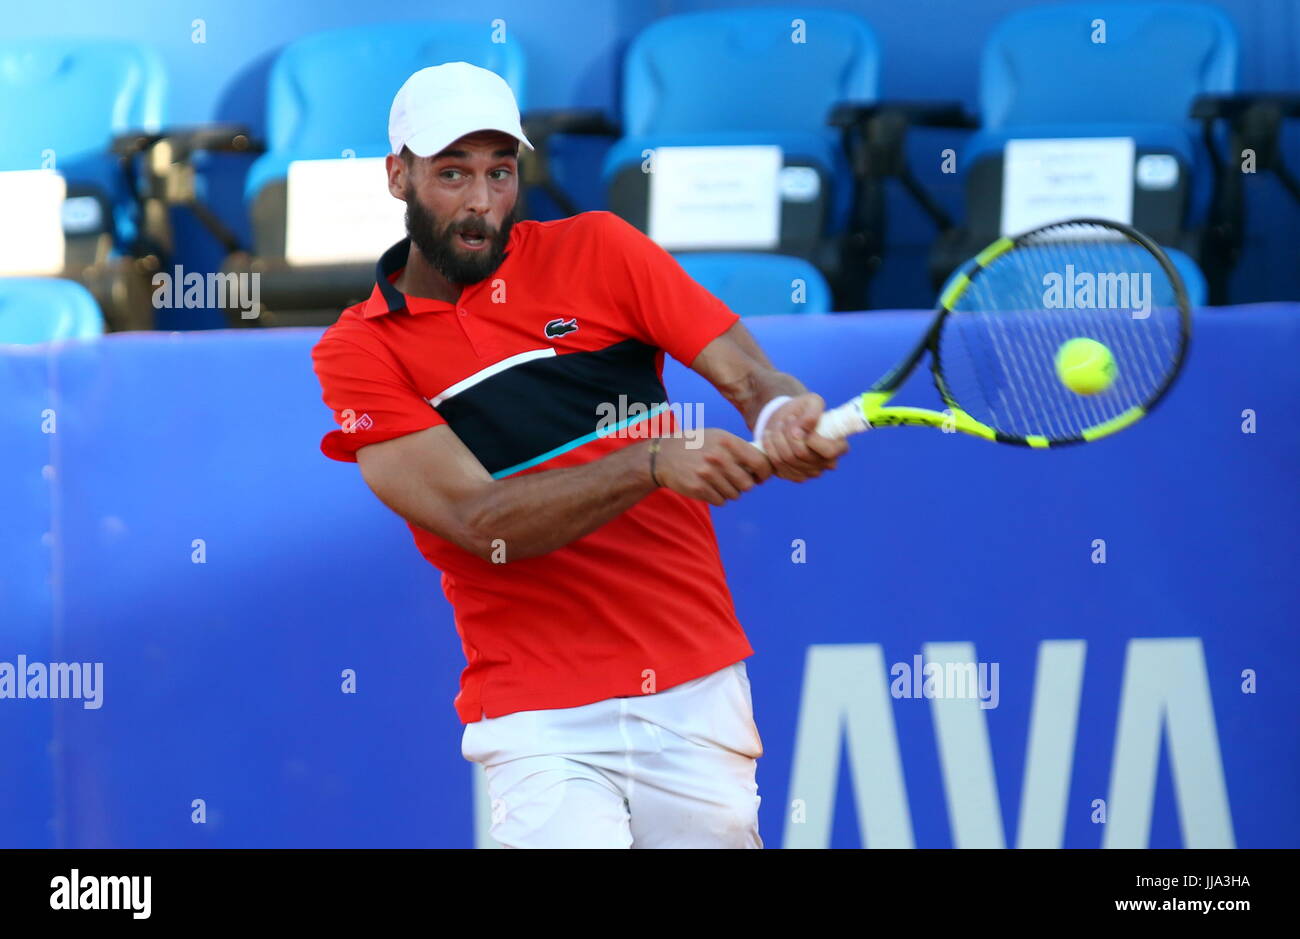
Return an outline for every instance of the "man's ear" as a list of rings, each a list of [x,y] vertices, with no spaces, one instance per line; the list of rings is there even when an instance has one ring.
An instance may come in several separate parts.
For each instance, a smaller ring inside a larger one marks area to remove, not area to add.
[[[394,154],[389,154],[386,158],[386,168],[388,179],[388,187],[391,195],[400,201],[406,202],[410,188],[410,176],[411,168],[402,157]]]

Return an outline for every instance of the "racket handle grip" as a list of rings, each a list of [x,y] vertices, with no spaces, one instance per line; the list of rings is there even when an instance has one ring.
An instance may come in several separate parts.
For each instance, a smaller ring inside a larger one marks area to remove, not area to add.
[[[855,398],[846,403],[823,413],[817,425],[817,434],[832,439],[839,439],[868,430],[872,427],[863,416],[860,398]]]
[[[816,431],[819,435],[832,439],[839,439],[871,429],[871,426],[862,415],[861,398],[857,397],[850,401],[829,411],[825,411],[819,419]],[[752,444],[762,452],[761,441],[755,439]]]

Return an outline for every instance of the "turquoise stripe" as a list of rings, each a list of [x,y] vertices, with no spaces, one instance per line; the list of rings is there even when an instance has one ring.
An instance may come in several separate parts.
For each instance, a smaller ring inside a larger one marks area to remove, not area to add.
[[[665,402],[654,407],[646,414],[625,420],[603,431],[595,431],[546,452],[536,457],[492,474],[492,479],[499,479],[525,470],[598,439],[609,436],[632,425],[648,419],[667,409],[669,403]]]

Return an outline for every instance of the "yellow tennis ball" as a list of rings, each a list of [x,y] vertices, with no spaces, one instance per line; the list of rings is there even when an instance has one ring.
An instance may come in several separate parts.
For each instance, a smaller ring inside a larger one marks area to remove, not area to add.
[[[1113,383],[1116,373],[1116,365],[1113,355],[1107,346],[1092,339],[1079,337],[1069,340],[1061,345],[1057,353],[1055,364],[1058,377],[1067,388],[1080,395],[1095,395],[1105,390]]]

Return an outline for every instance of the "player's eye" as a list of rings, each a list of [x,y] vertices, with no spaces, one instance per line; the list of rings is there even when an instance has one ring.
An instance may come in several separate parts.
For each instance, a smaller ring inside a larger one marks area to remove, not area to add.
[[[500,168],[492,171],[495,179],[502,180],[508,179],[512,175],[512,171],[506,168]]]
[[[451,169],[448,169],[441,171],[440,176],[445,179],[451,180],[457,177],[461,174],[461,170]]]

